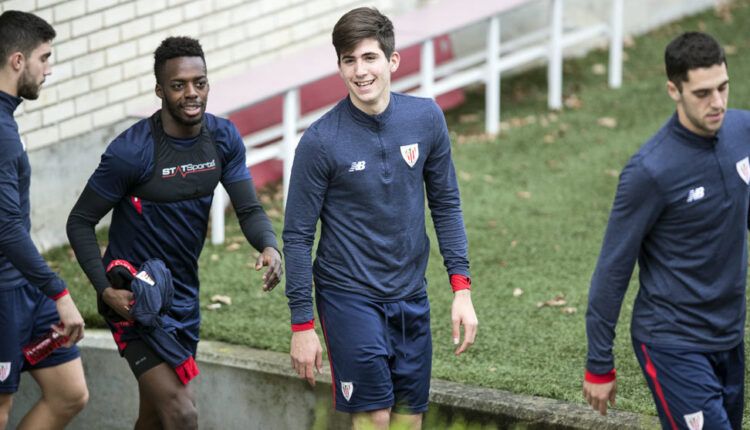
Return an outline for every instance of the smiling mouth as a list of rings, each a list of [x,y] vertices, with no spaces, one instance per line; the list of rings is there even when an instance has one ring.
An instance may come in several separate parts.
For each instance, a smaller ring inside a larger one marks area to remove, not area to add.
[[[358,87],[365,87],[371,85],[374,81],[374,79],[367,81],[355,82],[355,85]]]
[[[189,115],[196,115],[200,113],[202,108],[202,104],[195,104],[191,105],[184,105],[183,107],[183,111],[184,111]]]

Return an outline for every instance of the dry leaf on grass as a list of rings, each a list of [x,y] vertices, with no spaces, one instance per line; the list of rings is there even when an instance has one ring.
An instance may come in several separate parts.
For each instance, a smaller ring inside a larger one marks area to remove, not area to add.
[[[605,65],[600,63],[597,63],[592,66],[592,73],[596,75],[603,75],[606,73],[607,69]]]
[[[217,294],[212,296],[211,295],[210,301],[213,303],[221,303],[226,305],[230,305],[232,304],[232,300],[230,296]]]
[[[608,169],[603,172],[608,176],[612,177],[616,177],[615,178],[619,176],[619,171],[614,169]]]
[[[602,117],[597,120],[597,124],[603,127],[609,128],[613,128],[617,127],[617,121],[615,118],[609,117]]]
[[[573,314],[577,312],[577,308],[575,307],[563,307],[560,311],[564,314]]]
[[[538,308],[547,307],[558,307],[566,305],[567,303],[563,294],[558,294],[553,298],[549,300],[542,302],[538,302],[537,305]]]
[[[220,258],[218,254],[213,254],[210,256],[210,260],[213,261],[218,261]]]
[[[221,308],[223,304],[219,303],[211,303],[206,306],[206,309],[211,310],[217,310]]]
[[[518,191],[516,194],[518,198],[525,199],[530,199],[531,197],[531,193],[528,191]]]
[[[515,288],[513,291],[513,297],[520,297],[524,292],[523,290],[519,288]]]
[[[228,245],[226,248],[227,251],[231,252],[239,250],[241,248],[241,244],[235,242]]]
[[[581,99],[575,94],[571,94],[571,95],[567,97],[564,101],[564,105],[568,108],[573,109],[579,109],[583,107],[583,103]]]

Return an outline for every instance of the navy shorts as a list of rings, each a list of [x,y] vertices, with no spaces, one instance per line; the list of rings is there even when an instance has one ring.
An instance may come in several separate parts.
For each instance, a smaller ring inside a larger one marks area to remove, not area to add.
[[[633,339],[633,345],[637,357],[654,398],[663,429],[716,430],[741,429],[744,400],[744,348],[742,343],[730,350],[715,352],[696,352],[677,349],[655,348]]]
[[[426,295],[414,299],[392,302],[380,302],[349,293],[326,290],[316,290],[316,300],[318,313],[326,341],[331,366],[334,408],[344,412],[363,412],[391,408],[397,413],[416,414],[425,412],[428,406],[432,351],[429,302]]]
[[[24,360],[22,347],[34,340],[47,334],[51,329],[51,325],[60,321],[54,301],[46,297],[39,289],[27,284],[16,288],[0,290],[0,393],[15,393],[18,389],[21,372],[59,365],[78,358],[80,354],[77,346],[66,348],[62,347],[55,350],[45,359],[33,366]]]

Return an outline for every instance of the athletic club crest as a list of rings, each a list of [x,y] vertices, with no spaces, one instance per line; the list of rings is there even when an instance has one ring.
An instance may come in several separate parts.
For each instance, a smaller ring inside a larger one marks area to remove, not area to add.
[[[419,147],[417,143],[413,144],[407,145],[402,145],[400,148],[401,153],[403,158],[409,167],[413,167],[417,161],[419,157]]]
[[[345,382],[341,381],[341,387],[342,393],[347,402],[351,400],[350,399],[353,393],[353,383],[351,382]]]
[[[4,382],[10,374],[11,370],[11,362],[0,362],[0,382]]]
[[[747,156],[741,160],[736,163],[736,168],[740,176],[746,184],[750,184],[750,162]]]
[[[694,413],[685,415],[684,416],[687,426],[691,430],[702,430],[704,423],[704,417],[702,411],[699,411]],[[744,160],[747,161],[747,158]]]

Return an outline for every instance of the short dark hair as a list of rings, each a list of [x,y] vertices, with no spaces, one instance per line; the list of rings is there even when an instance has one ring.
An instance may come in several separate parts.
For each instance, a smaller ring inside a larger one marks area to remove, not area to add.
[[[340,61],[341,56],[354,50],[357,44],[364,39],[372,38],[377,40],[386,57],[390,57],[395,50],[395,42],[393,25],[390,19],[374,8],[361,7],[352,10],[343,15],[335,25],[332,34],[332,42],[336,50],[337,57]]]
[[[12,10],[8,10],[0,15],[0,67],[5,66],[8,56],[15,52],[21,52],[24,56],[28,57],[34,49],[43,43],[48,42],[54,39],[56,35],[54,28],[43,19],[30,13]]]
[[[157,83],[160,83],[160,76],[163,71],[166,62],[171,59],[181,57],[200,57],[203,61],[205,68],[205,57],[201,46],[198,40],[188,37],[181,36],[177,37],[169,37],[163,40],[158,48],[154,51],[154,72]]]
[[[681,90],[682,88],[682,83],[688,81],[688,71],[699,68],[707,68],[716,65],[726,64],[726,57],[723,49],[716,39],[706,33],[698,32],[685,32],[674,39],[668,44],[665,50],[665,63],[667,78],[672,82]]]

